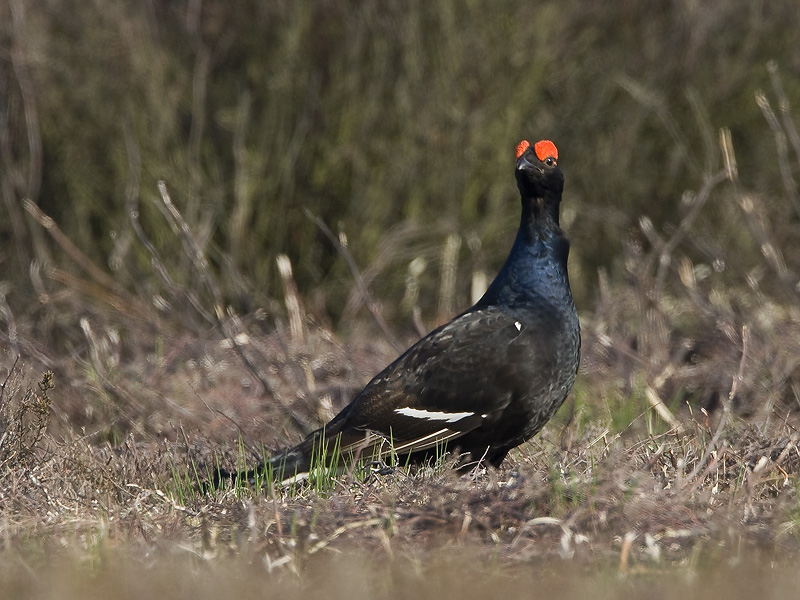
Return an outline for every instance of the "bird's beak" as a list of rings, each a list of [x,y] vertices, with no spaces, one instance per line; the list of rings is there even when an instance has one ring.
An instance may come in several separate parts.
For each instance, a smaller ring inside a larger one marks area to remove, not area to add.
[[[528,168],[532,168],[534,165],[527,160],[524,155],[517,160],[516,169],[517,171],[522,170]]]

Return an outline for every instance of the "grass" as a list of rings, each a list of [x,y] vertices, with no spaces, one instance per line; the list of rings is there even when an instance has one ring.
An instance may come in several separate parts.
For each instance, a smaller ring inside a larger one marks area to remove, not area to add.
[[[15,370],[17,366],[16,361],[0,387],[0,469],[10,465],[25,465],[36,459],[37,446],[43,437],[49,420],[51,400],[47,393],[54,388],[53,373],[49,371],[43,373],[37,385],[38,391],[32,387],[28,387],[23,391]]]
[[[683,190],[698,190],[723,167],[717,132],[728,125],[739,162],[742,190],[787,199],[763,223],[782,240],[791,240],[796,197],[791,173],[795,140],[782,107],[798,103],[798,87],[791,74],[793,37],[784,25],[797,17],[797,7],[784,0],[754,7],[746,0],[688,13],[678,4],[653,14],[647,7],[596,6],[589,10],[579,0],[533,8],[512,3],[474,2],[467,11],[453,0],[376,8],[348,0],[323,16],[323,7],[276,3],[201,9],[190,18],[178,7],[70,6],[58,1],[36,14],[9,2],[0,7],[0,32],[17,54],[2,53],[2,76],[10,100],[2,132],[7,142],[0,166],[6,182],[0,236],[16,240],[3,258],[4,278],[15,285],[2,294],[24,330],[28,319],[38,322],[37,337],[51,346],[84,344],[79,311],[64,314],[62,305],[78,299],[57,293],[61,284],[130,318],[199,332],[216,322],[212,304],[220,299],[242,314],[260,307],[269,326],[282,314],[279,254],[290,258],[298,288],[315,318],[336,325],[379,313],[391,326],[408,325],[416,306],[426,320],[438,319],[439,308],[468,302],[472,280],[497,270],[509,246],[497,242],[517,220],[509,156],[521,136],[554,138],[563,153],[570,197],[563,217],[573,239],[571,278],[582,306],[595,302],[597,268],[624,269],[620,256],[627,233],[646,217],[660,232],[688,216],[681,204]],[[732,247],[696,241],[682,248],[693,261],[721,266],[741,280],[760,263],[761,239],[754,240],[736,202],[725,198],[727,184],[716,182],[693,218],[696,233],[727,237]],[[340,237],[363,270],[365,286],[342,285],[352,272],[336,245]],[[187,239],[162,200],[172,194],[195,239]],[[366,288],[379,299],[409,297],[409,302],[383,302],[380,312],[360,300]],[[30,210],[46,222],[63,247],[26,221]],[[216,285],[195,268],[193,246],[200,248]],[[330,226],[334,240],[320,230],[318,220]]]
[[[0,380],[0,597],[215,597],[239,594],[289,597],[676,597],[775,598],[796,596],[800,535],[798,416],[800,392],[800,338],[797,180],[800,146],[794,114],[798,88],[784,62],[798,8],[792,2],[663,9],[559,4],[457,7],[451,2],[374,7],[345,1],[321,19],[313,3],[231,9],[203,3],[199,15],[166,5],[141,9],[108,3],[99,22],[95,6],[32,12],[14,0],[0,6],[0,32],[14,50],[0,54],[0,79],[10,95],[0,127],[0,240]],[[388,443],[389,469],[356,468],[335,449],[317,456],[310,481],[288,485],[243,485],[205,490],[216,468],[248,470],[323,424],[407,344],[459,309],[507,252],[518,211],[507,156],[520,136],[555,138],[568,183],[561,220],[572,242],[570,269],[582,321],[582,362],[573,397],[537,437],[512,452],[502,466],[459,475],[443,446],[432,465],[399,464]]]
[[[792,396],[771,405],[770,413],[736,410],[733,398],[758,393],[764,380],[748,374],[775,368],[770,340],[792,347],[793,320],[749,329],[735,355],[695,349],[691,359],[669,351],[672,362],[649,364],[621,351],[614,359],[608,349],[624,349],[631,320],[608,320],[613,309],[630,305],[641,287],[620,288],[584,324],[584,361],[572,407],[566,406],[538,437],[511,453],[501,471],[479,469],[459,477],[442,447],[433,466],[398,465],[386,471],[352,468],[348,457],[321,451],[310,481],[287,486],[236,485],[205,494],[202,486],[216,466],[249,470],[265,458],[264,447],[252,445],[259,438],[270,448],[291,443],[281,429],[306,420],[318,409],[311,396],[293,398],[297,418],[287,419],[282,403],[266,403],[240,382],[267,380],[275,398],[291,398],[297,382],[290,363],[318,360],[312,390],[349,389],[353,367],[334,333],[307,325],[302,344],[284,344],[282,331],[248,339],[249,362],[231,345],[215,339],[191,341],[196,358],[150,380],[150,395],[169,399],[170,408],[157,435],[148,434],[146,393],[140,397],[141,420],[128,424],[129,433],[114,444],[103,420],[91,431],[68,428],[61,394],[69,391],[50,373],[32,381],[19,363],[11,366],[3,387],[1,421],[6,432],[1,448],[28,449],[9,453],[2,474],[3,507],[0,525],[5,543],[4,580],[22,590],[34,584],[10,565],[26,564],[34,571],[44,564],[85,565],[73,582],[78,587],[127,577],[151,557],[148,580],[157,588],[162,564],[172,564],[182,579],[192,579],[201,564],[234,574],[246,565],[260,565],[250,577],[299,593],[330,579],[331,560],[340,555],[354,568],[341,589],[381,589],[387,594],[403,593],[410,569],[434,588],[464,579],[477,591],[485,581],[523,582],[531,568],[552,574],[552,586],[563,586],[562,561],[609,594],[644,589],[642,581],[693,573],[695,585],[712,571],[740,561],[764,578],[766,564],[784,565],[800,554],[797,491],[800,456]],[[722,407],[705,406],[688,388],[699,367],[728,374],[727,395]],[[104,402],[113,402],[106,390],[125,398],[141,376],[134,370],[105,371],[106,385],[99,393]],[[680,427],[670,427],[648,398],[648,389],[661,394]],[[383,355],[364,358],[367,374],[392,357],[388,345]],[[369,347],[369,340],[350,341],[354,348]],[[703,307],[706,299],[688,294],[690,300]],[[677,385],[661,383],[666,370]],[[131,581],[130,590],[144,589]]]
[[[49,574],[35,581],[45,587],[51,574],[76,562],[81,565],[65,585],[98,585],[107,577],[131,578],[136,569],[146,568],[148,584],[125,583],[131,590],[158,589],[164,564],[194,586],[198,567],[220,574],[200,598],[227,582],[235,587],[238,576],[309,594],[326,580],[331,586],[331,559],[351,575],[337,584],[343,591],[377,585],[402,592],[411,574],[435,588],[462,580],[479,590],[486,580],[511,584],[542,568],[553,585],[562,585],[567,572],[578,569],[584,586],[591,580],[612,590],[640,587],[644,580],[690,572],[700,581],[715,569],[741,563],[762,574],[762,560],[777,566],[791,564],[798,553],[796,475],[800,460],[794,436],[765,435],[744,422],[734,421],[726,432],[727,446],[705,465],[700,465],[707,433],[603,439],[580,435],[570,450],[561,450],[548,441],[553,430],[517,451],[506,468],[458,476],[450,469],[395,469],[387,474],[349,475],[346,471],[319,484],[260,489],[240,486],[211,494],[180,493],[174,488],[175,456],[183,454],[178,445],[129,442],[117,452],[79,442],[65,445],[4,493],[27,501],[3,515],[5,546],[2,576],[20,586],[33,584],[10,565],[27,564],[34,571],[46,559]],[[788,567],[777,574],[778,580],[795,571]],[[249,563],[251,573],[234,576]]]
[[[787,423],[759,428],[736,416],[725,425],[723,441],[712,454],[708,452],[715,431],[702,421],[686,419],[686,432],[652,433],[634,427],[615,433],[595,420],[565,425],[573,429],[569,446],[561,448],[559,427],[547,426],[542,435],[512,453],[501,471],[480,469],[461,477],[445,464],[419,467],[399,466],[384,472],[341,468],[337,460],[321,461],[327,468],[309,482],[284,487],[240,485],[203,495],[197,486],[200,457],[219,457],[220,464],[252,466],[252,454],[240,440],[229,448],[198,433],[157,441],[130,437],[117,448],[79,438],[57,440],[46,434],[38,441],[37,462],[7,465],[3,475],[2,535],[5,542],[0,577],[8,594],[43,593],[58,579],[63,598],[88,587],[101,591],[117,580],[119,595],[157,593],[170,572],[182,582],[179,593],[210,597],[217,590],[262,585],[291,594],[343,594],[358,590],[394,596],[413,586],[417,594],[461,590],[466,597],[477,596],[490,581],[495,589],[519,590],[535,571],[540,593],[551,586],[567,598],[591,587],[609,594],[644,594],[649,581],[678,577],[688,589],[727,589],[710,575],[721,569],[752,569],[752,577],[770,577],[773,596],[792,582],[790,564],[799,555],[797,476],[800,460],[795,429]],[[23,399],[35,389],[23,383],[25,376],[17,367],[5,384]],[[46,575],[31,576],[47,564]],[[58,384],[47,393],[57,398]],[[663,598],[675,591],[663,588]]]

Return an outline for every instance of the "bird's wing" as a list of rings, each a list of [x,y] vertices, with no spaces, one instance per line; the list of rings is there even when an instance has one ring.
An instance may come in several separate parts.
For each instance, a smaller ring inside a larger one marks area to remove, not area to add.
[[[509,310],[492,306],[466,312],[423,338],[375,377],[343,412],[329,424],[329,431],[342,434],[343,449],[364,443],[364,432],[377,433],[390,439],[395,453],[409,453],[431,448],[444,441],[457,438],[483,425],[495,422],[517,393],[523,393],[531,384],[530,378],[532,362],[545,363],[551,359],[546,352],[536,352],[537,344],[529,344],[530,336],[548,338],[548,331],[530,331],[537,324],[526,321],[525,325]],[[544,319],[540,326],[546,330],[548,326]]]

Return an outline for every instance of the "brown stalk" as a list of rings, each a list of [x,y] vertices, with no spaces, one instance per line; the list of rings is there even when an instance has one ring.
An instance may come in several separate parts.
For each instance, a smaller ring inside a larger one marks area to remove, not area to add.
[[[711,455],[716,449],[725,427],[730,417],[732,401],[737,394],[741,383],[744,377],[744,370],[748,353],[749,327],[745,324],[742,328],[742,352],[738,370],[733,379],[732,384],[727,400],[723,402],[723,413],[718,423],[712,438],[700,459],[693,470],[683,483],[684,488],[690,483],[695,481],[697,477],[708,461]]]
[[[392,333],[381,314],[377,303],[371,295],[358,268],[352,255],[348,249],[331,230],[323,220],[315,215],[309,209],[304,209],[307,217],[314,222],[333,245],[344,259],[356,284],[358,290],[364,303],[378,326],[386,338],[397,351],[401,350],[402,346]]]
[[[213,313],[221,330],[230,345],[237,353],[246,367],[261,385],[264,391],[276,401],[285,415],[301,432],[308,433],[312,428],[309,424],[300,419],[289,403],[272,383],[266,373],[259,369],[250,353],[252,348],[249,338],[240,321],[230,310],[226,310],[223,304],[222,294],[211,273],[204,251],[185,220],[172,201],[166,186],[163,181],[158,184],[164,212],[174,230],[180,236],[187,254],[210,294],[213,302]]]

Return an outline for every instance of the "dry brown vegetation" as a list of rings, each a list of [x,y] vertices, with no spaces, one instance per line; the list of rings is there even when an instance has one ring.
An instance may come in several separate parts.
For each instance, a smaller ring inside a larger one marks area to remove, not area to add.
[[[580,594],[590,584],[572,580],[569,572],[580,573],[610,596],[620,591],[609,573],[624,573],[630,594],[647,594],[646,579],[680,567],[697,578],[679,580],[686,590],[702,582],[719,590],[738,589],[706,571],[708,566],[739,574],[743,564],[763,578],[766,564],[784,574],[772,590],[777,598],[794,584],[792,566],[800,554],[800,507],[797,496],[798,450],[796,385],[797,323],[790,308],[773,307],[770,319],[745,321],[736,306],[716,305],[712,292],[687,275],[684,295],[655,297],[644,290],[656,289],[656,257],[631,243],[630,285],[604,291],[595,313],[584,321],[584,361],[574,400],[540,436],[513,453],[500,471],[480,470],[463,477],[444,466],[384,473],[344,472],[316,486],[200,491],[203,467],[218,461],[228,468],[257,460],[263,451],[297,439],[298,433],[327,419],[369,375],[393,356],[393,348],[354,336],[347,345],[301,312],[299,327],[241,337],[250,325],[237,323],[238,352],[226,335],[176,340],[157,364],[135,363],[123,370],[99,332],[92,333],[93,357],[75,392],[48,373],[37,383],[29,365],[12,365],[2,393],[2,529],[6,547],[4,577],[15,590],[33,590],[46,584],[17,570],[53,561],[77,594],[88,584],[70,569],[94,573],[101,590],[121,579],[132,598],[150,588],[135,579],[141,568],[157,590],[175,571],[192,581],[185,596],[211,597],[228,585],[246,592],[261,582],[290,595],[321,595],[325,581],[343,595],[352,590],[395,597],[419,586],[428,594],[465,592],[471,598],[488,589],[519,593],[528,585]],[[673,334],[686,313],[716,333],[708,339]],[[96,409],[74,405],[94,385]],[[103,413],[94,425],[75,426],[93,409]],[[476,583],[446,584],[465,568]],[[42,424],[52,402],[51,433],[42,436]],[[662,597],[678,597],[676,589],[667,589]]]
[[[199,493],[192,468],[218,455],[225,465],[235,464],[238,450],[212,441],[199,425],[178,426],[186,413],[205,414],[205,426],[219,417],[199,401],[175,411],[172,435],[163,439],[133,433],[114,446],[91,435],[40,439],[35,459],[26,450],[26,435],[5,436],[1,496],[4,567],[1,575],[9,596],[66,585],[76,596],[89,585],[81,573],[90,574],[99,591],[120,587],[125,598],[177,585],[170,577],[179,576],[182,597],[213,597],[225,589],[253,590],[264,584],[291,596],[344,596],[352,591],[396,597],[417,588],[424,597],[446,592],[445,597],[479,597],[483,590],[520,592],[533,583],[577,597],[591,582],[610,596],[620,591],[610,574],[623,573],[630,593],[645,596],[647,579],[679,568],[692,579],[679,578],[677,586],[688,589],[702,582],[718,590],[737,589],[707,570],[709,565],[747,580],[751,573],[776,577],[764,564],[779,573],[772,597],[779,597],[794,586],[800,535],[796,481],[800,460],[795,429],[782,419],[759,426],[736,418],[712,424],[705,418],[680,418],[683,431],[647,431],[644,413],[620,431],[606,418],[574,419],[559,440],[562,423],[547,427],[543,435],[516,451],[500,471],[480,470],[463,477],[444,467],[378,474],[344,473],[328,481],[326,488],[244,489]],[[23,400],[13,411],[3,404],[7,432],[17,416],[37,411],[57,389],[19,387],[21,374],[15,370],[4,388]],[[208,387],[199,394],[210,399],[230,386]],[[39,421],[34,419],[27,429],[35,436]],[[47,575],[32,575],[47,563]],[[678,597],[672,588],[660,597]]]
[[[542,3],[537,12],[525,3],[472,3],[463,11],[454,3],[259,3],[236,10],[221,2],[39,4],[8,0],[0,10],[0,597],[165,596],[197,599],[257,594],[285,597],[525,597],[776,598],[796,596],[800,552],[800,316],[798,62],[793,31],[797,2],[668,3],[656,11],[648,3],[587,6],[585,2]],[[567,184],[562,221],[573,243],[570,267],[582,321],[582,365],[572,398],[540,435],[511,454],[502,467],[460,476],[444,465],[379,472],[357,467],[300,487],[203,491],[208,468],[249,465],[325,422],[409,342],[465,305],[505,255],[518,212],[507,156],[520,136],[552,137],[560,147]]]

